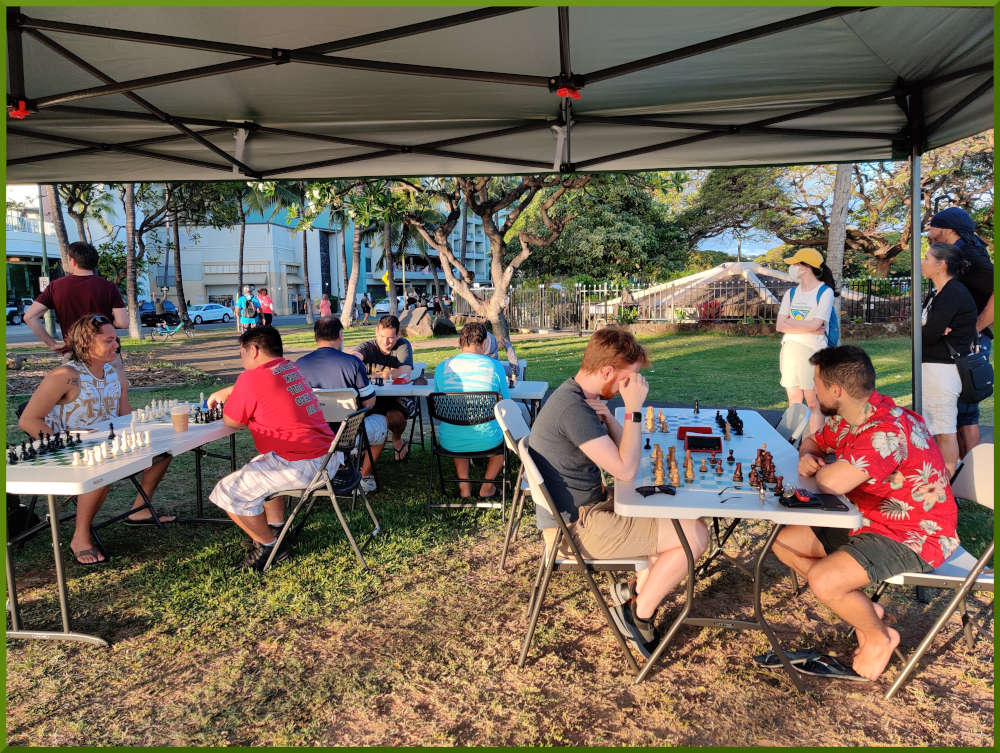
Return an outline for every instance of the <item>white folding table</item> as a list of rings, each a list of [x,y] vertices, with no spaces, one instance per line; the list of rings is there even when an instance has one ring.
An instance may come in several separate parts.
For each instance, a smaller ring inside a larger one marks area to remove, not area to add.
[[[106,646],[107,642],[97,636],[71,631],[67,590],[58,528],[60,521],[56,498],[79,495],[127,478],[132,478],[154,516],[156,514],[134,476],[149,468],[163,455],[176,456],[188,451],[195,451],[198,517],[184,522],[202,521],[201,455],[215,455],[204,450],[204,445],[227,436],[231,437],[231,464],[235,466],[235,430],[218,421],[208,424],[190,424],[187,432],[175,432],[169,420],[135,425],[137,432],[150,431],[150,444],[105,460],[95,465],[66,465],[29,461],[6,466],[5,490],[8,494],[43,495],[47,498],[48,514],[62,624],[62,631],[37,631],[22,629],[12,562],[11,541],[7,541],[6,562],[7,588],[12,627],[7,633],[7,638],[64,640],[77,641]],[[130,427],[132,414],[114,418],[111,423],[118,434]],[[82,439],[105,439],[109,429],[80,432]],[[101,524],[115,521],[132,513],[131,509]]]
[[[717,478],[711,468],[707,475],[695,471],[696,480],[690,485],[683,481],[684,442],[677,439],[676,432],[647,434],[643,422],[643,440],[649,435],[652,445],[660,444],[665,456],[674,445],[682,480],[674,496],[658,492],[645,498],[634,489],[653,484],[652,451],[644,449],[638,476],[630,482],[615,481],[615,513],[629,517],[650,517],[671,519],[687,559],[688,571],[685,602],[680,612],[664,633],[656,649],[638,673],[634,682],[642,682],[683,624],[701,627],[760,630],[764,633],[796,688],[803,691],[798,677],[763,614],[761,603],[762,565],[782,527],[788,525],[855,528],[861,525],[861,515],[849,500],[840,498],[849,508],[845,511],[833,511],[816,508],[795,509],[782,506],[773,492],[768,491],[764,498],[748,482],[750,468],[746,463],[763,443],[772,454],[776,473],[785,477],[786,485],[816,490],[814,480],[797,476],[798,452],[755,411],[739,410],[738,414],[745,424],[743,436],[732,434],[719,457],[724,460],[732,448],[736,457],[743,460],[744,481],[738,486],[731,481],[733,466],[723,463],[725,484],[711,483],[699,485],[699,477],[705,475]],[[679,520],[704,517],[771,521],[772,529],[756,558],[753,574],[754,591],[753,598],[754,620],[744,620],[709,617],[690,617],[696,579],[694,559]],[[710,422],[717,408],[702,408],[698,415],[691,409],[661,408],[673,426]],[[693,452],[696,468],[704,454]],[[624,408],[615,411],[619,422],[624,419]],[[712,433],[722,437],[722,431],[716,428]]]

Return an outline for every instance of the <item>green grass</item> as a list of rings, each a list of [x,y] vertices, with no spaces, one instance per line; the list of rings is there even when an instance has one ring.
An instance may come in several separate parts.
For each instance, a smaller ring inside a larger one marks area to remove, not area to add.
[[[102,533],[113,562],[90,570],[67,563],[74,629],[101,634],[113,642],[110,650],[47,642],[9,643],[7,658],[7,736],[12,745],[206,745],[431,744],[703,744],[725,740],[751,745],[755,736],[791,745],[829,705],[844,711],[836,726],[858,730],[852,740],[866,745],[897,739],[962,743],[951,728],[990,730],[992,721],[991,663],[983,670],[955,647],[925,672],[945,687],[936,671],[960,671],[976,701],[962,694],[963,724],[949,722],[947,700],[930,699],[913,713],[937,709],[938,726],[901,719],[886,733],[884,708],[846,685],[823,688],[823,703],[804,695],[791,713],[772,676],[745,669],[746,661],[767,641],[750,633],[682,632],[685,650],[672,652],[666,669],[641,686],[630,686],[622,658],[577,578],[555,577],[527,668],[513,667],[538,551],[529,513],[514,549],[510,573],[496,573],[502,531],[498,512],[426,514],[430,454],[417,450],[406,464],[393,463],[389,452],[378,464],[380,491],[371,497],[384,531],[365,553],[374,572],[360,570],[328,502],[318,505],[290,559],[262,578],[232,567],[244,554],[245,537],[232,525],[173,525],[161,531],[112,526]],[[648,373],[654,399],[780,409],[776,338],[705,336],[643,336],[654,362]],[[59,626],[49,542],[44,532],[14,552],[24,623],[43,630]],[[795,601],[775,585],[765,596],[765,608],[791,641],[806,631],[826,645],[840,640],[827,615],[805,596]],[[575,373],[586,338],[553,338],[519,343],[519,355],[529,361],[529,378],[556,384]],[[865,342],[880,374],[879,388],[902,400],[909,394],[906,338]],[[194,461],[190,452],[174,460],[153,500],[163,513],[194,514]],[[745,605],[748,580],[729,569],[699,585],[708,613],[725,613],[733,600]],[[984,508],[960,501],[960,538],[969,552],[980,554],[992,536],[992,514]],[[218,385],[192,376],[185,387],[138,393],[134,402],[171,398],[190,400]],[[99,519],[126,509],[135,497],[127,483],[114,484]],[[214,482],[230,470],[226,460],[205,460],[205,513],[219,514],[207,498]],[[919,607],[897,593],[889,609],[908,625],[918,621]],[[415,354],[433,367],[455,350],[431,346]],[[367,516],[344,504],[354,534],[366,532]],[[239,463],[255,455],[248,432],[238,433]],[[769,561],[770,584],[783,583],[784,573]],[[304,327],[285,336],[311,343],[311,332]],[[349,344],[370,336],[371,328],[347,333]],[[8,399],[8,435],[12,435],[13,409]],[[62,535],[65,547],[73,524],[65,523]],[[211,447],[225,453],[228,439]]]

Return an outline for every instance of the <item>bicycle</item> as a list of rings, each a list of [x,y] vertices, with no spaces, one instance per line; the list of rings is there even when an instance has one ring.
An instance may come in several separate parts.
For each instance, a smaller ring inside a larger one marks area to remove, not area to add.
[[[167,325],[163,319],[159,319],[155,327],[150,330],[149,335],[149,339],[154,341],[159,340],[164,342],[172,337],[180,331],[189,338],[194,338],[195,324],[189,320],[182,320],[173,326]]]

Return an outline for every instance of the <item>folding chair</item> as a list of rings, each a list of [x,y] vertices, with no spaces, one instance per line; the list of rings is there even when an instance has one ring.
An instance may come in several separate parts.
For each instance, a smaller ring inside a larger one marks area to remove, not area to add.
[[[970,591],[994,591],[994,571],[984,572],[992,562],[994,543],[992,539],[984,554],[977,560],[960,546],[942,565],[929,573],[904,573],[894,576],[879,584],[872,597],[873,602],[878,600],[889,585],[914,586],[954,590],[955,594],[914,651],[885,696],[887,700],[892,698],[908,678],[915,673],[918,664],[944,625],[956,610],[960,611],[966,643],[971,650],[974,644],[973,624],[967,612],[966,597]],[[994,509],[994,479],[993,444],[979,444],[967,454],[952,481],[954,495]]]
[[[497,483],[501,485],[501,499],[499,503],[478,498],[473,489],[473,497],[467,502],[457,503],[433,502],[429,493],[427,508],[460,508],[467,507],[500,509],[505,512],[507,486],[506,467],[506,446],[504,442],[490,449],[475,452],[447,450],[441,446],[437,438],[436,422],[460,426],[475,426],[495,421],[494,407],[500,400],[500,394],[494,391],[477,391],[473,392],[434,392],[427,397],[431,430],[431,447],[436,459],[442,496],[446,495],[445,481],[467,481],[471,483]],[[475,478],[463,479],[456,477],[446,479],[441,457],[475,459],[484,459],[503,453],[503,465],[496,479]],[[433,481],[431,477],[429,489],[433,489]]]
[[[358,392],[352,388],[344,389],[313,389],[314,394],[322,410],[324,417],[334,431],[339,430],[339,424],[360,408]],[[377,481],[374,456],[364,424],[363,422],[358,436],[362,453],[367,454],[369,459],[373,478]],[[343,452],[345,448],[338,448]],[[360,461],[358,467],[360,471]]]
[[[784,412],[774,429],[795,447],[799,446],[809,422],[810,411],[807,405],[803,403],[796,403],[789,406]]]
[[[539,471],[529,452],[527,437],[522,437],[518,444],[518,452],[535,506],[544,504],[558,524],[553,536],[547,537],[543,530],[543,540],[545,544],[528,606],[528,628],[523,642],[518,664],[519,669],[523,667],[535,630],[543,601],[553,572],[557,570],[568,570],[582,573],[606,621],[626,656],[633,670],[638,671],[638,665],[624,638],[616,626],[608,607],[593,578],[594,572],[603,571],[643,570],[649,565],[645,557],[602,560],[584,558],[575,539],[567,527],[549,494]],[[566,556],[559,550],[565,542],[572,551],[572,556]]]
[[[494,405],[494,414],[503,434],[507,449],[519,458],[518,442],[529,434],[529,428],[525,422],[519,406],[513,400],[505,399]],[[518,529],[523,512],[525,500],[529,492],[528,482],[524,477],[523,463],[518,472],[513,488],[513,498],[510,518],[507,523],[499,567],[503,571],[510,544]]]
[[[269,496],[268,500],[281,496],[299,495],[298,501],[286,519],[271,553],[261,572],[267,572],[288,540],[290,546],[296,540],[307,520],[318,497],[325,496],[329,498],[346,536],[362,567],[369,569],[361,551],[380,533],[380,524],[368,501],[364,491],[360,486],[361,474],[354,464],[347,462],[331,477],[328,471],[328,464],[341,447],[353,448],[368,409],[362,409],[351,414],[342,422],[322,464],[308,485],[303,489],[282,491]],[[351,532],[337,500],[337,495],[353,494],[358,491],[374,527],[359,547]]]

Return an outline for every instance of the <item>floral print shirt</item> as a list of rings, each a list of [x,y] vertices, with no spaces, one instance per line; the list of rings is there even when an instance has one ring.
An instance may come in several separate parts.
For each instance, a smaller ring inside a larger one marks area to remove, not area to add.
[[[870,479],[845,494],[857,506],[863,517],[861,527],[851,531],[852,535],[867,532],[883,535],[909,547],[932,567],[937,567],[953,553],[959,544],[956,532],[957,508],[942,455],[921,416],[896,405],[890,397],[873,392],[866,407],[866,415],[861,425],[855,426],[839,415],[827,417],[823,428],[814,437],[821,450],[866,472]]]

